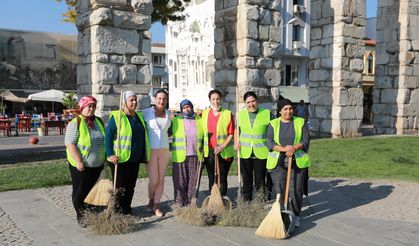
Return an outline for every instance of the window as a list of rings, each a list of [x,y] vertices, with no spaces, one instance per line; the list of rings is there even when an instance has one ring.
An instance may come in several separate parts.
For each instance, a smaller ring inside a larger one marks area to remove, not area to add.
[[[304,0],[293,0],[293,5],[304,5]]]
[[[156,64],[160,64],[160,60],[158,55],[154,55],[153,58],[153,63]]]
[[[281,86],[298,86],[298,82],[299,66],[297,65],[286,65],[282,75],[282,81]]]
[[[177,88],[177,81],[178,83],[177,78],[177,64],[178,63],[174,62],[174,87]]]
[[[303,37],[303,33],[304,29],[302,26],[298,25],[294,25],[293,28],[293,41],[302,41]]]
[[[374,72],[374,68],[373,55],[371,54],[369,54],[367,61],[368,65],[367,63],[367,70],[368,68],[367,73],[369,74],[373,74]]]
[[[157,76],[153,76],[152,81],[153,88],[154,87],[160,87],[161,85],[161,77]]]

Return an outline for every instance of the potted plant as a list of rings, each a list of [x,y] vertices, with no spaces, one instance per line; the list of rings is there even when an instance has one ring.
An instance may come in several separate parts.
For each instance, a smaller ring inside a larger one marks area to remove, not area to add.
[[[64,115],[72,114],[73,115],[77,115],[78,113],[77,104],[77,100],[76,93],[72,92],[70,92],[63,97],[63,101],[62,103],[65,108],[66,106],[66,108],[63,113],[64,113]]]

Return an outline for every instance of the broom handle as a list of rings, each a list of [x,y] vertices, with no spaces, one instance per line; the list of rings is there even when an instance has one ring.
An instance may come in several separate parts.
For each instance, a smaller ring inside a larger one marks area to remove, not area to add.
[[[292,156],[290,157],[288,157],[288,166],[287,171],[286,186],[285,195],[284,204],[285,210],[287,210],[288,204],[289,187],[291,172],[292,160]]]
[[[199,174],[198,172],[198,177],[197,182],[195,188],[195,198],[197,199],[198,197],[200,185],[200,183],[202,175],[203,168],[202,161],[197,162],[199,163],[198,170]]]
[[[220,168],[219,163],[218,154],[215,154],[215,162],[216,168],[217,178],[217,182],[219,189],[220,187]]]
[[[239,89],[237,85],[236,88],[236,134],[237,140],[235,141],[239,141]],[[237,151],[237,160],[238,170],[238,185],[239,183],[238,192],[238,196],[242,195],[241,194],[241,176],[240,157],[240,147]]]
[[[116,144],[117,146],[115,152],[115,154],[118,158],[119,153],[120,143],[120,128],[121,124],[122,106],[122,97],[123,93],[122,90],[120,94],[119,107],[119,112],[117,128],[117,135]],[[117,173],[118,165],[119,164],[115,165],[114,174],[114,186],[113,188],[115,193],[116,189]]]

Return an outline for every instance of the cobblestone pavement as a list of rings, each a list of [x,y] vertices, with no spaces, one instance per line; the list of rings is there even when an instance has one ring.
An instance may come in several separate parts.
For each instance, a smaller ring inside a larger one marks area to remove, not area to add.
[[[100,236],[92,234],[88,229],[79,228],[74,218],[75,214],[71,202],[71,187],[67,186],[29,190],[4,192],[0,193],[0,245],[140,245],[277,245],[279,241],[255,237],[253,228],[215,227],[196,227],[179,223],[171,216],[170,209],[173,188],[171,177],[166,177],[165,182],[165,194],[163,195],[162,206],[167,213],[165,217],[158,218],[144,211],[147,200],[147,179],[138,180],[133,202],[134,214],[140,217],[144,226],[139,232],[115,236]],[[280,241],[281,245],[416,245],[419,238],[419,215],[418,194],[419,184],[411,183],[378,181],[370,182],[355,180],[323,179],[312,179],[309,185],[310,194],[305,200],[302,216],[302,224],[289,240]],[[237,179],[230,176],[229,184],[231,188],[228,195],[234,200],[236,195]],[[208,194],[208,180],[204,177],[198,205]]]

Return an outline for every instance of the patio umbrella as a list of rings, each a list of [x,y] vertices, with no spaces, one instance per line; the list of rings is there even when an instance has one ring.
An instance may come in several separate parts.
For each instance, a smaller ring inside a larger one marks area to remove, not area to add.
[[[28,99],[30,100],[37,101],[44,101],[57,102],[62,103],[65,93],[61,91],[53,89],[45,91],[28,95]],[[54,104],[52,104],[52,109],[54,112]]]

